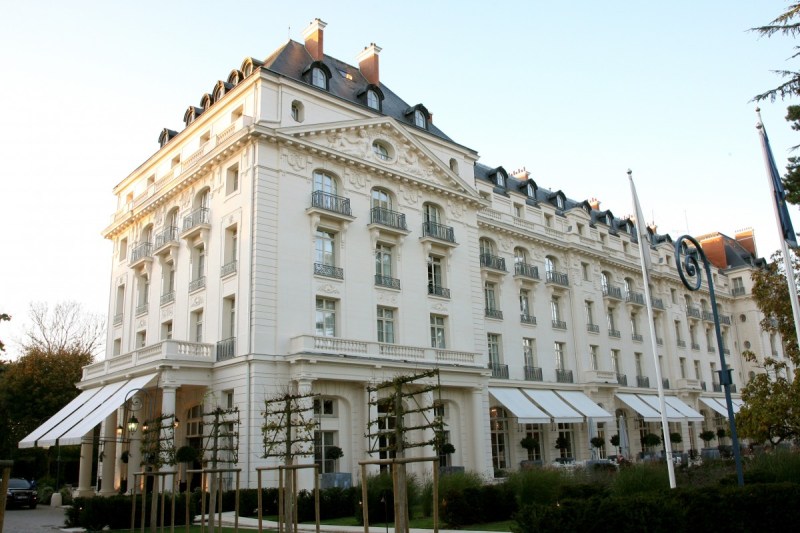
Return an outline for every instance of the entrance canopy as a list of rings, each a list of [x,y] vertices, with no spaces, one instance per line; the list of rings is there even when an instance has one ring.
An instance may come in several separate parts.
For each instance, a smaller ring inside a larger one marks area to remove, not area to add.
[[[634,410],[647,422],[661,422],[661,417],[660,402],[658,396],[654,395],[623,393],[617,393],[617,398]],[[668,422],[698,421],[702,421],[703,417],[701,414],[675,396],[665,395],[664,398]]]
[[[700,400],[707,406],[723,417],[727,417],[728,415],[726,403],[724,398],[706,397],[700,397]],[[732,407],[735,415],[740,409],[742,404],[741,400],[736,399],[732,399]]]
[[[550,419],[549,415],[541,410],[528,399],[519,389],[505,388],[490,388],[488,392],[493,396],[517,418],[519,423],[549,423]]]
[[[600,422],[615,422],[615,417],[597,404],[592,399],[582,392],[578,391],[555,391],[557,395],[563,399],[587,418],[591,418]]]
[[[637,395],[629,393],[619,393],[615,396],[641,416],[645,422],[661,422],[660,411],[655,409],[638,397]]]
[[[83,436],[124,403],[128,394],[147,385],[155,378],[157,374],[149,374],[125,381],[121,381],[90,389],[84,391],[64,408],[19,442],[19,448],[36,447],[48,447],[58,443],[64,445],[80,444]]]

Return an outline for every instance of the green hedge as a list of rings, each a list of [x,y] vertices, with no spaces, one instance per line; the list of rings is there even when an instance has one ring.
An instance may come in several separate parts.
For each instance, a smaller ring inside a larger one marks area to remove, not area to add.
[[[129,529],[131,524],[131,496],[118,495],[109,497],[75,498],[72,506],[66,510],[66,527],[82,527],[88,530],[100,530],[106,526],[113,530],[118,529]],[[186,502],[184,493],[176,497],[175,525],[185,525],[185,508]],[[165,523],[170,524],[172,519],[171,510],[171,495],[167,494],[165,501]],[[139,528],[141,524],[141,496],[137,496],[135,519],[135,528]],[[190,518],[198,513],[199,497],[191,497],[190,502]],[[149,515],[150,500],[148,497],[147,506],[147,514]],[[148,518],[145,525],[149,525],[149,518]]]
[[[524,506],[515,517],[517,533],[539,533],[573,531],[590,532],[613,531],[617,533],[631,532],[672,533],[676,531],[769,531],[792,530],[800,520],[800,485],[787,483],[758,485],[685,488],[620,496],[595,496],[588,499],[568,499],[552,504],[535,503]]]

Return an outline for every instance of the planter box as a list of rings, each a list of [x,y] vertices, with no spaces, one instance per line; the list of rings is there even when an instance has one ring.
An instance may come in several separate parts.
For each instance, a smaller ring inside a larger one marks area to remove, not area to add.
[[[543,460],[524,460],[520,462],[520,470],[529,470],[534,468],[543,467]]]
[[[721,458],[720,451],[716,448],[701,448],[701,457],[704,459],[717,459],[717,460]]]
[[[320,475],[320,488],[325,489],[335,487],[347,489],[352,486],[352,473],[324,473]]]

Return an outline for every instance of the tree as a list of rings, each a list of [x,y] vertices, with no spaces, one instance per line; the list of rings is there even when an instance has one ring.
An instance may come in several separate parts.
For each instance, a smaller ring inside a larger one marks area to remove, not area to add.
[[[5,321],[10,321],[11,317],[8,314],[4,313],[0,313],[0,322]],[[0,341],[0,352],[4,352],[5,350],[5,346],[1,339]]]
[[[752,377],[742,391],[743,406],[736,415],[736,424],[739,433],[755,442],[769,442],[774,445],[786,440],[790,440],[800,435],[800,381],[787,379],[785,362],[766,357],[759,365],[764,370]],[[745,352],[744,356],[750,361],[758,364],[758,360],[754,352]]]
[[[648,433],[641,438],[641,443],[643,448],[652,448],[656,446],[661,443],[661,438],[657,435],[653,433]]]
[[[710,430],[705,430],[699,434],[699,436],[704,442],[706,448],[710,447],[709,446],[710,441],[716,438],[716,435],[714,431]],[[738,423],[737,426],[738,428]]]
[[[43,353],[81,353],[96,356],[102,349],[105,330],[105,321],[101,316],[86,312],[79,303],[74,301],[58,302],[50,311],[48,304],[41,302],[31,303],[29,311],[29,316],[32,326],[25,331],[25,339],[21,342],[24,354],[36,349]]]
[[[527,450],[528,454],[528,459],[531,460],[534,458],[534,454],[539,448],[539,441],[534,437],[529,435],[524,438],[520,441],[520,445]]]

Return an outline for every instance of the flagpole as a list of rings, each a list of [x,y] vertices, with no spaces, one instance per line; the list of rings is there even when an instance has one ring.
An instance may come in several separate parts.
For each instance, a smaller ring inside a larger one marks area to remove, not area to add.
[[[653,317],[653,309],[650,288],[650,283],[648,267],[649,259],[649,242],[646,237],[647,232],[631,172],[630,168],[627,172],[630,184],[635,213],[637,231],[640,253],[640,261],[644,282],[644,288],[652,351],[655,368],[656,380],[661,416],[661,421],[669,478],[670,488],[676,488],[676,483],[671,443],[663,384],[657,350],[656,332]]]
[[[775,180],[780,179],[774,159],[760,114],[760,109],[756,108],[758,119],[756,127],[760,133],[761,140],[768,180],[773,199],[772,204],[776,222],[776,226],[780,235],[781,248],[784,260],[785,273],[792,309],[796,335],[796,342],[800,347],[800,307],[794,274],[793,263],[789,248],[788,237],[795,237],[786,235],[787,229],[781,218],[779,202],[784,202],[783,206],[785,210],[785,202],[782,191],[776,190]],[[793,232],[790,219],[789,218],[788,231]]]

